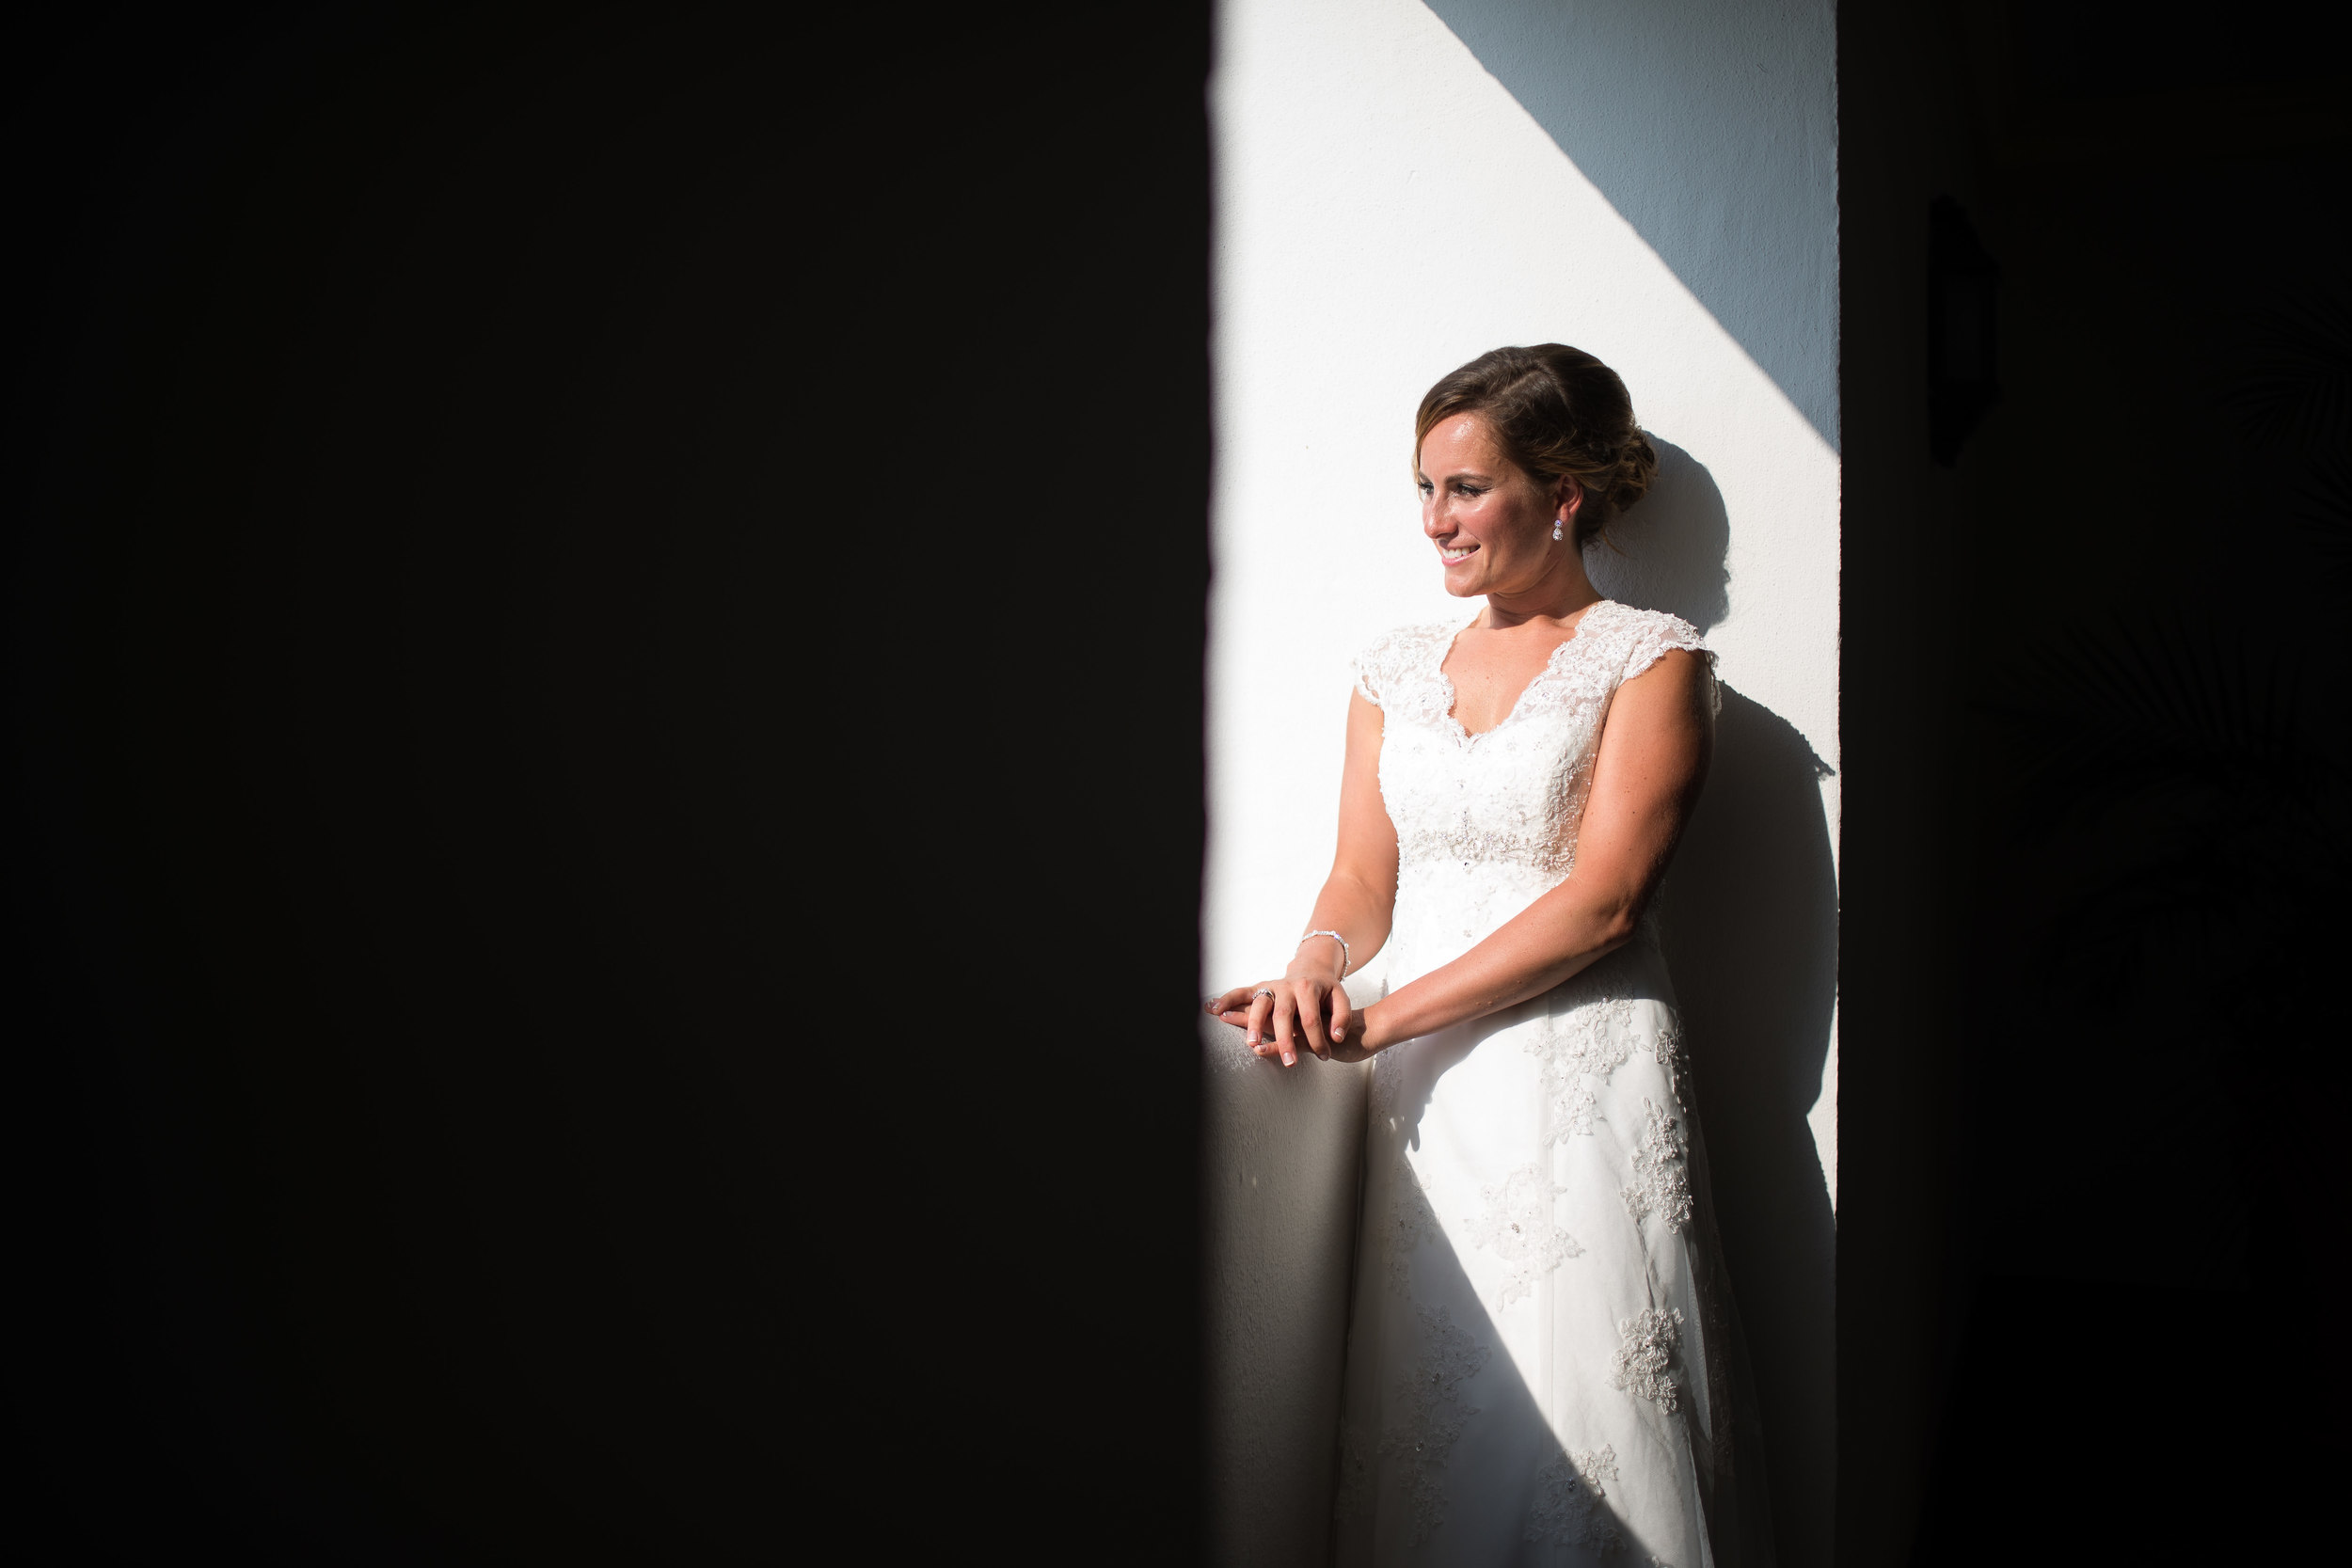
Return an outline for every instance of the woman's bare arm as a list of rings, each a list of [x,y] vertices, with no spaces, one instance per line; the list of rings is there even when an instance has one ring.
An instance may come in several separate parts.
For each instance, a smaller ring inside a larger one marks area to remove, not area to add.
[[[1398,867],[1398,839],[1379,791],[1378,768],[1383,732],[1383,712],[1358,692],[1350,696],[1336,858],[1308,923],[1308,929],[1338,931],[1345,940],[1346,972],[1359,970],[1385,944],[1391,930]],[[1354,1013],[1344,993],[1336,990],[1343,969],[1343,947],[1327,937],[1301,942],[1281,981],[1238,988],[1210,1001],[1209,1009],[1246,1028],[1248,1044],[1261,1054],[1278,1053],[1291,1066],[1300,1040],[1319,1056],[1327,1056],[1335,1040],[1344,1048],[1354,1033]]]
[[[1699,655],[1677,649],[1617,689],[1608,712],[1570,877],[1459,958],[1406,985],[1362,1012],[1359,1045],[1367,1053],[1502,1009],[1547,990],[1628,942],[1666,867],[1704,781],[1712,748],[1711,674]],[[1394,838],[1391,829],[1390,875],[1394,876]]]
[[[1392,918],[1399,863],[1398,839],[1381,795],[1378,775],[1384,720],[1381,710],[1357,692],[1350,696],[1346,753],[1341,793],[1339,832],[1333,866],[1309,920],[1309,929],[1338,930],[1349,942],[1347,969],[1360,969],[1387,942]],[[1339,976],[1341,954],[1336,943],[1323,939],[1303,945],[1322,951],[1299,955],[1315,965],[1314,971]]]

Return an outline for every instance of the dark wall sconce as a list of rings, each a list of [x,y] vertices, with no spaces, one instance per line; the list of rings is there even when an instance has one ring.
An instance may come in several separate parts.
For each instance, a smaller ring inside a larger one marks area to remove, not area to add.
[[[1961,447],[1999,396],[1996,356],[1996,295],[2000,269],[1985,250],[1963,209],[1949,197],[1937,197],[1931,206],[1929,243],[1929,418],[1931,452],[1937,464],[1954,466]]]

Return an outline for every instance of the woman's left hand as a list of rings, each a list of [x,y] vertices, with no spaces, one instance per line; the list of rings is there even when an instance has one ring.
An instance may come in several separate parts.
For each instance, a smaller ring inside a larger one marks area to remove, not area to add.
[[[1259,1056],[1279,1055],[1285,1067],[1295,1065],[1301,1048],[1325,1060],[1361,1061],[1371,1053],[1362,1048],[1360,1023],[1345,990],[1334,978],[1295,969],[1291,974],[1252,987],[1239,987],[1210,1000],[1206,1010],[1245,1031],[1246,1042]]]

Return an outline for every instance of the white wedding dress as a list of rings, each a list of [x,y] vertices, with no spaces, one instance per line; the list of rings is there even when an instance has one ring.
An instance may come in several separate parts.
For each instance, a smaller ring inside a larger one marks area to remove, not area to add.
[[[1648,931],[1553,990],[1503,1011],[1393,1047],[1375,1057],[1344,1390],[1336,1556],[1342,1564],[1756,1564],[1769,1560],[1769,1529],[1754,1449],[1735,1321],[1723,1277],[1676,1003],[1652,932]],[[1440,667],[1459,628],[1444,625],[1401,628],[1357,660],[1358,689],[1384,713],[1379,784],[1399,839],[1400,869],[1386,976],[1391,990],[1454,959],[1570,875],[1598,740],[1616,688],[1673,648],[1704,650],[1696,630],[1677,618],[1604,601],[1593,607],[1497,728],[1471,737],[1452,715],[1455,692]]]

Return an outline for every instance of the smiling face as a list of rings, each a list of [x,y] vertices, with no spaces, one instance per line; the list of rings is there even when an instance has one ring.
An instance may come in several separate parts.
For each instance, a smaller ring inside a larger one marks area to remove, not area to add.
[[[1548,487],[1509,459],[1480,415],[1462,413],[1432,426],[1420,450],[1416,478],[1422,499],[1422,530],[1438,548],[1448,593],[1459,596],[1534,594],[1565,572],[1582,573],[1575,540],[1575,518],[1582,495],[1572,481],[1563,480]],[[1555,522],[1561,525],[1565,540],[1552,538]]]

